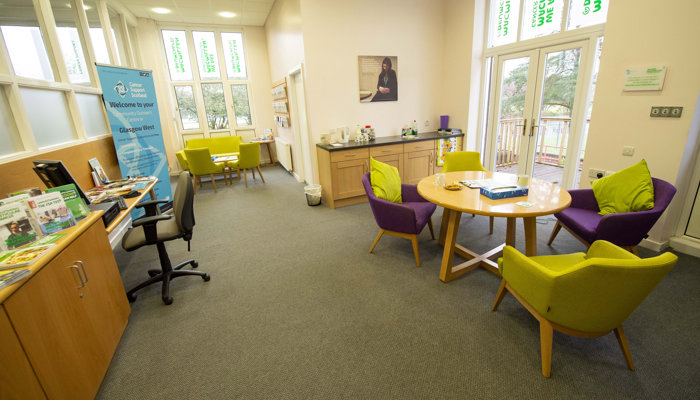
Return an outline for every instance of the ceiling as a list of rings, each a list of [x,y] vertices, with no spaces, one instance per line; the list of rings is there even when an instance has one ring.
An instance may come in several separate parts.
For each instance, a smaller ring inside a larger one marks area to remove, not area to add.
[[[147,18],[162,22],[192,23],[201,24],[236,25],[263,26],[275,0],[118,0],[122,5],[137,17]],[[172,11],[168,14],[159,14],[151,10],[155,7],[165,8]],[[232,12],[237,15],[232,18],[226,18],[217,14],[223,11]]]

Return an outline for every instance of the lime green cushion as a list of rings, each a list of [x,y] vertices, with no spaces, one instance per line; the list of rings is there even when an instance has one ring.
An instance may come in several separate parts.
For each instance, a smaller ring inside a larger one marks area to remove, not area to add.
[[[401,181],[398,169],[390,165],[377,161],[370,157],[370,180],[373,191],[376,197],[396,203],[402,203],[401,192]]]
[[[645,160],[644,159],[638,163],[606,177],[597,180],[592,183],[592,188],[600,210],[599,214],[604,215],[608,214],[639,211],[652,209],[654,206],[654,194],[653,183]]]

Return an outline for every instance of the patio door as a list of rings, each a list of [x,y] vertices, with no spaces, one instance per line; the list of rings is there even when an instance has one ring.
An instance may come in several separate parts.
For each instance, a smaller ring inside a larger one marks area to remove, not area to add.
[[[496,57],[495,89],[488,135],[492,157],[490,170],[532,176],[562,185],[566,188],[571,188],[580,168],[583,125],[587,90],[583,88],[584,81],[589,82],[590,71],[584,71],[581,60],[585,60],[589,41],[576,42],[530,50]]]

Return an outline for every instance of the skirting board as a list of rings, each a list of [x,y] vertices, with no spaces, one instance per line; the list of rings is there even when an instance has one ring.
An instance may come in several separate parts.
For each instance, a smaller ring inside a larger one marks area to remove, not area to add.
[[[670,246],[676,251],[696,257],[700,257],[700,240],[692,238],[685,236],[680,237],[672,237],[670,240]]]

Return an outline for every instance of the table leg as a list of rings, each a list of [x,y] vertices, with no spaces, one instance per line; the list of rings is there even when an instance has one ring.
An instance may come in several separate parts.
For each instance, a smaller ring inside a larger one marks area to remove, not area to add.
[[[525,246],[526,250],[525,254],[529,257],[537,255],[537,250],[536,227],[536,217],[524,217],[523,219],[525,231]]]
[[[448,217],[449,213],[447,208],[443,208],[443,212],[438,242],[439,244],[444,246],[447,229],[448,221]]]
[[[507,220],[506,241],[506,245],[512,246],[513,247],[515,246],[516,230],[516,218],[514,217],[508,217]]]
[[[440,237],[442,238],[443,229],[445,229],[444,248],[440,273],[440,281],[447,282],[452,279],[451,274],[453,265],[455,249],[455,245],[459,227],[459,223],[461,218],[461,212],[445,208],[443,212],[447,214],[447,217],[443,216],[443,226],[441,226],[441,233]],[[446,230],[444,227],[446,224]]]
[[[267,146],[268,153],[270,160],[270,164],[275,164],[275,162],[273,154],[271,150],[270,143],[266,143],[266,148]]]

